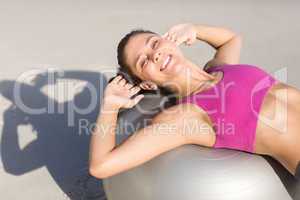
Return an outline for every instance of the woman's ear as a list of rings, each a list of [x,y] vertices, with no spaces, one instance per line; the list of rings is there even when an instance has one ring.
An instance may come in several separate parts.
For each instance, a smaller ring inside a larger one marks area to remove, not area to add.
[[[142,89],[147,90],[157,90],[158,88],[157,84],[156,84],[151,81],[142,81],[139,85]]]

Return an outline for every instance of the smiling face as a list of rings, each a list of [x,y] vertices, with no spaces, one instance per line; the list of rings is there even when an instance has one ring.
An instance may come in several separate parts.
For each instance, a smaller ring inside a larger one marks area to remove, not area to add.
[[[130,68],[133,73],[142,80],[152,81],[158,85],[162,86],[166,81],[175,80],[181,72],[183,68],[183,64],[184,58],[179,48],[172,42],[163,38],[159,35],[150,33],[143,33],[132,36],[129,40],[124,50],[125,60],[127,64]]]

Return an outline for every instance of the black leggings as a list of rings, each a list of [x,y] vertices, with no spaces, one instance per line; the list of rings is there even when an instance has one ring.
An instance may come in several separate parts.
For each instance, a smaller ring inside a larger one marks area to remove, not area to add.
[[[297,165],[295,177],[299,180],[300,180],[300,162],[298,162],[298,165]]]

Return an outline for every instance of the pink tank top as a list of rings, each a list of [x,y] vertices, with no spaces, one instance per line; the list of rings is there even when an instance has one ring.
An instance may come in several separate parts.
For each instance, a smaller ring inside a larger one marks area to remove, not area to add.
[[[253,65],[241,64],[232,65],[226,64],[227,65],[215,66],[210,67],[206,70],[208,73],[220,70],[224,73],[222,79],[212,87],[200,92],[186,96],[181,99],[177,100],[177,104],[182,103],[192,103],[197,105],[203,109],[208,115],[213,125],[216,135],[216,141],[213,147],[216,148],[226,148],[239,150],[253,153],[256,129],[258,120],[258,116],[264,97],[271,86],[277,82],[273,77],[261,69]]]

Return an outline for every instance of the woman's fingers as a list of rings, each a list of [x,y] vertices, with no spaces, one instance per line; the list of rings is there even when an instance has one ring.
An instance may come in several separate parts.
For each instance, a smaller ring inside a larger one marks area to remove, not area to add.
[[[133,100],[135,106],[144,96],[145,95],[141,94],[139,95],[137,95]]]
[[[131,83],[127,82],[127,80],[120,75],[119,75],[115,78],[114,78],[112,82],[121,86],[125,87],[127,89],[131,89],[133,86]]]
[[[163,36],[162,34],[162,37],[168,40],[170,40],[174,39],[174,35],[175,33],[171,31],[166,32]]]
[[[177,33],[176,35],[175,33],[171,35],[171,40],[172,42],[176,42],[176,41],[178,38]]]
[[[175,43],[177,46],[183,43],[187,44],[185,45],[190,45],[194,43],[196,39],[196,32],[194,26],[191,24],[179,24],[170,28],[167,33],[163,34],[164,38]]]
[[[124,78],[120,75],[118,75],[118,76],[114,78],[114,79],[110,82],[121,86],[126,86],[124,85],[128,82],[124,79],[126,78]]]
[[[126,81],[123,77],[118,83],[119,85],[124,86],[126,83]]]
[[[179,36],[181,37],[178,37],[175,43],[177,44],[175,45],[179,45],[187,41],[187,38],[183,36]]]
[[[169,34],[169,32],[167,32],[161,36],[163,37],[161,38],[167,38]]]
[[[129,90],[131,95],[133,95],[140,91],[141,88],[139,86],[135,86]]]
[[[134,106],[139,103],[139,102],[144,96],[145,95],[142,94],[138,95],[133,99],[128,102],[125,106],[126,108],[130,108]]]
[[[132,90],[130,91],[140,90],[140,87],[139,86],[135,86],[129,90]]]
[[[189,38],[184,42],[188,45],[191,45],[195,42],[190,38]]]
[[[164,34],[162,36],[163,38],[170,39],[170,37],[176,33],[177,32],[172,31],[174,30],[170,30],[168,31]]]
[[[112,81],[112,83],[118,83],[122,78],[122,76],[120,75],[116,76]]]
[[[164,38],[175,43],[177,45],[179,45],[186,41],[186,37],[179,34],[179,35],[176,33],[168,32],[164,34],[163,37]]]
[[[130,89],[134,86],[132,84],[128,83],[126,83],[125,86],[126,89]]]
[[[113,79],[111,83],[113,82],[114,83],[125,88],[125,89],[129,90],[130,93],[134,93],[138,92],[141,88],[139,86],[135,86],[132,84],[128,82],[127,81],[127,80],[120,75],[119,75]]]

